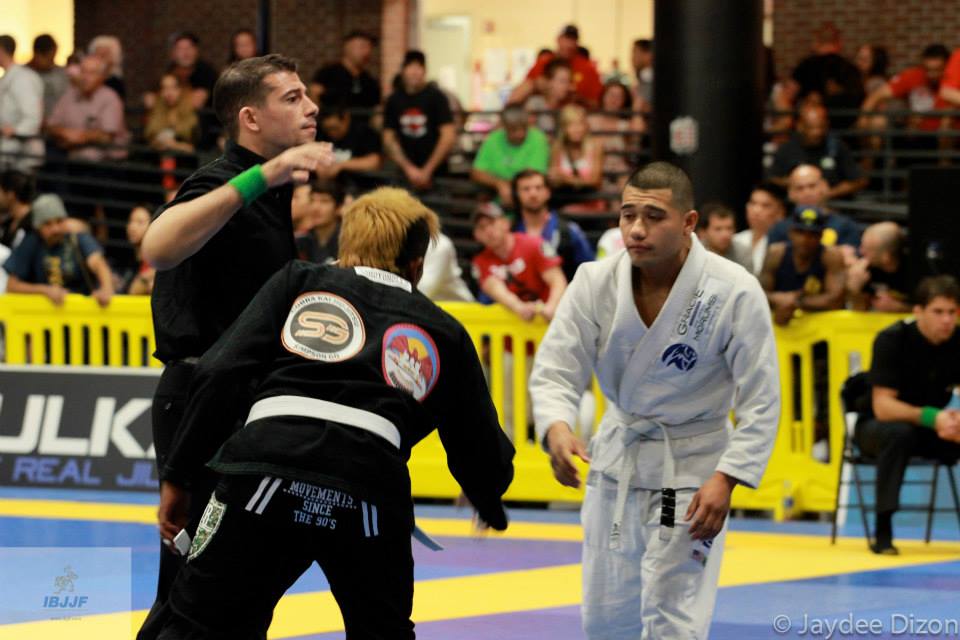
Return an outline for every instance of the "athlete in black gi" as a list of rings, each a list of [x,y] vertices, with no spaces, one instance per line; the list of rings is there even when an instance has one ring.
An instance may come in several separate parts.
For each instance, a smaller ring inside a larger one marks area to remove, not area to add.
[[[293,181],[305,181],[310,170],[333,161],[329,146],[314,142],[317,107],[308,98],[293,61],[277,54],[242,61],[224,71],[214,89],[213,104],[229,136],[224,155],[189,176],[173,201],[159,209],[143,240],[143,257],[158,268],[152,302],[157,347],[155,355],[165,366],[153,402],[153,433],[158,469],[162,469],[171,443],[179,426],[196,360],[221,336],[269,277],[295,257],[290,208]],[[157,599],[138,640],[156,638],[155,613],[161,607],[183,560],[171,550],[161,549]],[[193,490],[196,512],[191,531],[213,487],[212,476],[197,476]]]
[[[186,491],[206,463],[222,477],[205,510],[186,564],[172,588],[168,604],[170,614],[160,640],[228,638],[236,640],[265,638],[277,600],[314,561],[320,563],[342,612],[348,639],[412,639],[413,562],[410,537],[414,526],[407,461],[412,447],[437,427],[452,472],[484,523],[500,531],[508,525],[501,497],[511,483],[513,447],[501,429],[472,340],[462,325],[417,290],[427,244],[437,235],[437,216],[404,190],[384,188],[357,199],[343,214],[338,265],[322,266],[295,261],[271,278],[233,325],[200,360],[182,426],[162,473],[161,534],[171,540],[184,524],[187,495]],[[245,428],[233,433],[232,425],[245,415]]]

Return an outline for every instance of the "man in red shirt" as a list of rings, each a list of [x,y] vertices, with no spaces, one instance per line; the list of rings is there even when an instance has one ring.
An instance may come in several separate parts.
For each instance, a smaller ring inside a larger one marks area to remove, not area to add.
[[[578,49],[579,31],[575,25],[567,25],[557,37],[557,49],[555,53],[540,56],[528,73],[526,79],[514,89],[507,102],[523,104],[532,93],[541,92],[542,88],[538,86],[548,64],[556,58],[566,60],[572,68],[575,91],[578,101],[590,108],[598,107],[603,85],[593,62],[588,58],[580,54]]]
[[[882,102],[893,98],[905,100],[910,110],[920,113],[951,108],[949,103],[939,95],[941,83],[946,81],[944,73],[949,53],[944,45],[934,44],[926,47],[921,56],[921,64],[904,70],[895,76],[868,96],[861,107],[864,112],[875,111]],[[911,128],[923,131],[935,131],[941,127],[941,117],[911,117]],[[866,125],[868,116],[864,116],[861,125]],[[958,80],[960,80],[960,65],[957,65]]]
[[[528,322],[539,314],[549,321],[553,316],[567,283],[560,266],[561,260],[549,245],[540,238],[517,232],[510,232],[510,222],[495,203],[484,203],[475,210],[472,217],[475,238],[485,248],[473,258],[473,275],[483,293],[490,300],[502,304]]]

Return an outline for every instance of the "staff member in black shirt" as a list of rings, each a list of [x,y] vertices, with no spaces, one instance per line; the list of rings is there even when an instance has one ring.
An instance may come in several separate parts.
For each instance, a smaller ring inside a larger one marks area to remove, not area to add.
[[[874,341],[871,373],[873,418],[861,419],[856,428],[855,439],[862,452],[877,459],[876,531],[871,549],[874,553],[895,555],[899,552],[892,543],[892,515],[899,507],[899,494],[908,460],[912,455],[953,462],[960,458],[960,411],[943,408],[949,400],[952,386],[960,384],[960,335],[957,331],[958,305],[960,301],[960,286],[952,276],[937,276],[922,280],[916,292],[915,320],[898,322],[881,332]]]
[[[296,256],[290,211],[293,182],[306,182],[310,172],[333,161],[329,144],[315,142],[317,107],[307,96],[293,60],[273,54],[238,62],[223,72],[214,89],[213,105],[230,138],[223,156],[198,170],[184,182],[176,198],[158,211],[143,239],[141,255],[158,269],[151,301],[157,345],[155,356],[166,365],[153,402],[153,433],[158,469],[162,469],[182,416],[196,360],[222,335],[271,275]],[[178,557],[162,550],[157,602],[138,638],[154,638],[150,629],[153,612],[161,606],[179,567]],[[212,487],[210,480],[201,480],[192,488],[196,507],[201,510]]]

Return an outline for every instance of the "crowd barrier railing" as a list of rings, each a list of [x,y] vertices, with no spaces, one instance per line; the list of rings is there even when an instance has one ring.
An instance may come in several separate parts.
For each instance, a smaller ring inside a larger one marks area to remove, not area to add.
[[[831,512],[834,506],[845,426],[838,395],[844,381],[850,374],[869,367],[873,339],[880,330],[902,317],[897,315],[836,311],[798,317],[788,327],[775,327],[781,376],[782,410],[777,439],[764,479],[756,490],[738,487],[733,494],[733,508],[770,511],[777,520],[801,512]],[[87,297],[71,295],[62,307],[54,307],[45,297],[25,295],[0,295],[0,322],[4,326],[7,364],[136,367],[161,365],[151,355],[154,341],[147,297],[116,296],[106,310]],[[441,305],[467,328],[487,370],[492,398],[517,450],[515,479],[506,497],[511,500],[541,502],[579,502],[583,492],[562,487],[553,479],[548,459],[530,431],[526,382],[535,349],[547,327],[542,320],[525,323],[503,308],[464,303],[448,303]],[[435,433],[415,447],[409,466],[415,497],[456,497],[460,490],[447,469],[446,458],[439,437]],[[594,382],[595,425],[603,412],[603,397]],[[829,455],[823,460],[814,455],[817,435],[825,436],[829,445],[818,447]],[[817,405],[827,408],[825,417],[815,415]],[[817,394],[825,395],[825,402],[816,402]],[[818,421],[829,428],[817,432]]]

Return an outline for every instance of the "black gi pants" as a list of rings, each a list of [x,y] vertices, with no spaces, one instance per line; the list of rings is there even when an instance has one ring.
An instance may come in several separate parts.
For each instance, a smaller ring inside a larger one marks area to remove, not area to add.
[[[185,361],[175,361],[166,365],[157,386],[152,405],[152,429],[158,473],[162,470],[175,438],[185,411],[190,386],[196,365]],[[173,583],[184,562],[183,558],[161,544],[157,594],[149,615],[137,636],[137,640],[155,640],[160,629],[155,626],[155,613],[164,606]],[[215,476],[211,473],[191,489],[191,502],[187,530],[192,538],[201,516],[215,485]]]
[[[223,479],[203,516],[189,559],[175,581],[167,604],[159,640],[264,640],[275,608],[284,593],[314,561],[320,565],[341,610],[348,640],[388,639],[402,640],[415,638],[411,616],[413,597],[413,561],[410,538],[412,517],[409,504],[383,508],[337,487],[266,476],[230,476]]]
[[[882,422],[875,419],[868,419],[858,423],[855,432],[855,441],[863,454],[876,459],[876,510],[878,514],[891,513],[899,509],[899,494],[908,462],[911,457],[916,456],[937,460],[947,463],[960,459],[960,444],[949,442],[939,438],[933,429],[904,422]]]

